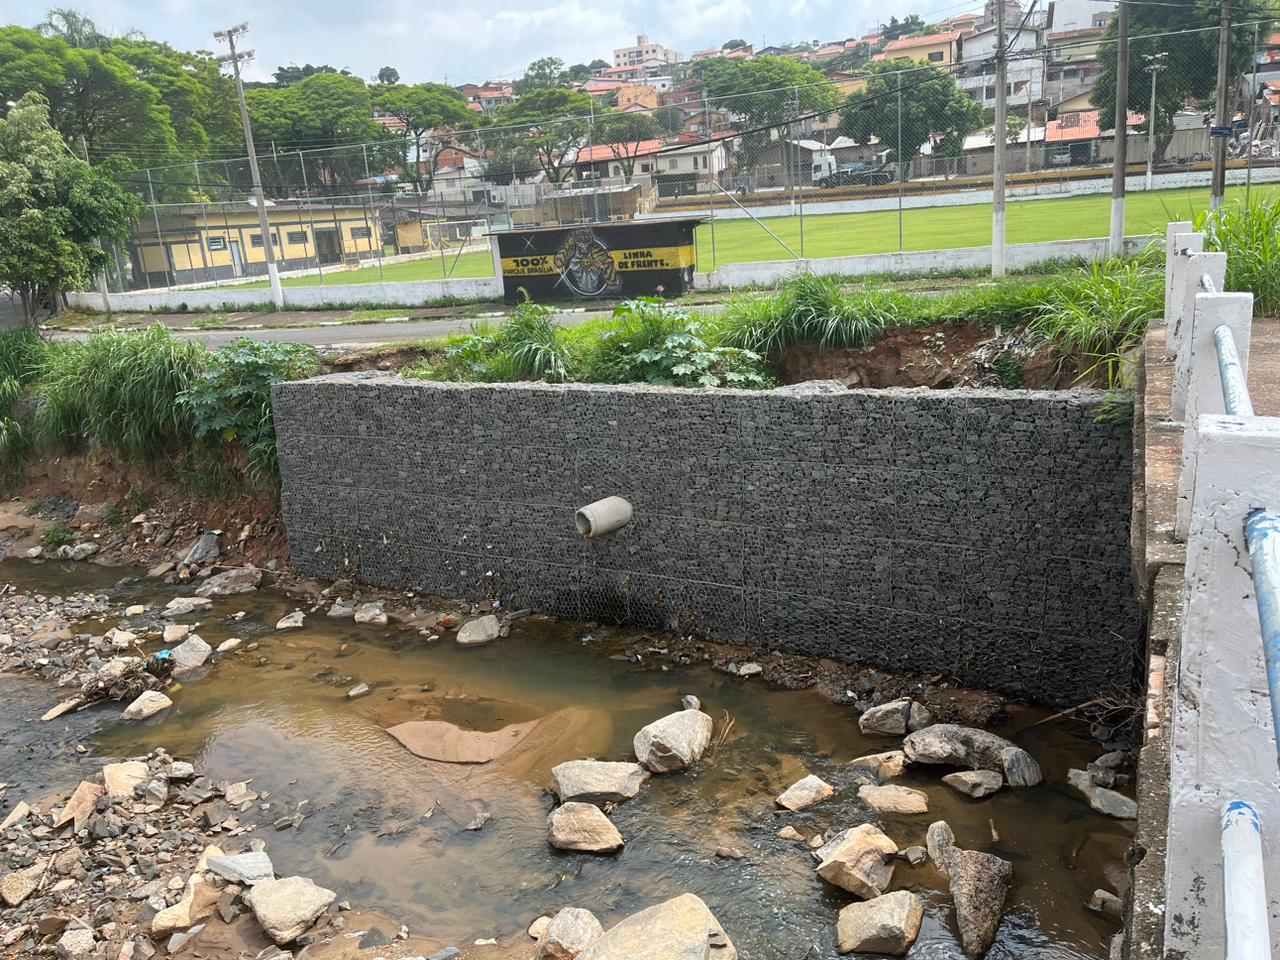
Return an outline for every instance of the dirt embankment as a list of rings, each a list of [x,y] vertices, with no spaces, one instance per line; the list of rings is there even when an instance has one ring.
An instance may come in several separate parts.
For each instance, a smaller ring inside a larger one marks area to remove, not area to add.
[[[209,476],[193,476],[176,469],[149,469],[130,466],[101,455],[76,455],[37,460],[30,464],[23,481],[0,507],[0,556],[27,556],[38,547],[42,556],[53,556],[59,544],[94,544],[93,559],[102,564],[157,569],[167,563],[176,565],[203,532],[218,531],[225,565],[251,564],[269,569],[284,569],[288,556],[287,536],[274,493],[211,483]]]
[[[941,389],[968,387],[1055,389],[1097,385],[1090,377],[1081,378],[1081,364],[1055,351],[1050,344],[1033,340],[1021,332],[999,333],[978,327],[947,323],[921,327],[889,329],[868,347],[822,349],[811,343],[794,344],[781,356],[772,358],[784,382],[789,384],[818,379],[837,380],[851,388],[922,387]]]

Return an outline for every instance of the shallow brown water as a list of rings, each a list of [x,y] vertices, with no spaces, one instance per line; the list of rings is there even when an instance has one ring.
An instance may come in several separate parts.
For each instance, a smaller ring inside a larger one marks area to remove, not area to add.
[[[811,691],[780,691],[703,668],[644,669],[607,658],[583,625],[529,618],[493,646],[466,650],[391,627],[362,627],[309,613],[303,630],[277,633],[271,625],[296,604],[266,591],[218,601],[196,630],[213,645],[232,635],[260,643],[257,651],[239,650],[172,692],[176,707],[143,724],[119,724],[115,704],[92,711],[101,725],[92,746],[102,756],[134,754],[160,746],[192,759],[215,779],[252,779],[255,790],[270,793],[262,835],[279,872],[306,874],[344,898],[407,923],[415,935],[456,943],[521,931],[533,918],[568,904],[588,907],[608,923],[658,900],[690,890],[705,899],[748,960],[798,960],[806,955],[833,957],[835,915],[849,897],[817,879],[808,849],[774,836],[788,822],[805,834],[851,826],[875,817],[860,804],[845,763],[858,755],[896,747],[896,740],[862,737],[852,712]],[[951,792],[932,774],[911,774],[897,781],[929,792],[928,815],[881,818],[881,826],[901,847],[921,843],[930,821],[948,819],[962,845],[997,853],[1014,861],[1016,885],[991,958],[1104,957],[1113,926],[1082,907],[1097,886],[1117,890],[1130,827],[1095,814],[1063,785],[1067,766],[1081,766],[1102,751],[1059,724],[1028,728],[1041,715],[1027,711],[1006,734],[1037,756],[1051,785],[971,802]],[[574,756],[628,759],[633,732],[676,707],[683,693],[696,693],[720,727],[727,712],[735,722],[718,754],[691,774],[656,778],[612,815],[628,844],[615,858],[556,853],[546,843],[549,767]],[[559,733],[484,768],[434,764],[409,754],[381,728],[404,720],[438,718],[487,730],[568,709]],[[928,903],[925,926],[911,958],[961,957],[942,880],[930,867],[899,864],[893,886],[917,890]],[[119,574],[3,564],[0,577],[50,591],[114,585]],[[778,812],[772,798],[808,771],[837,786],[837,797],[800,814]],[[120,603],[162,602],[182,592],[148,583],[114,589]],[[276,833],[268,824],[301,804],[301,828]],[[463,829],[481,807],[493,815],[480,832]],[[369,696],[350,702],[345,691],[361,680],[374,688]],[[716,858],[715,850],[740,847],[745,860]]]

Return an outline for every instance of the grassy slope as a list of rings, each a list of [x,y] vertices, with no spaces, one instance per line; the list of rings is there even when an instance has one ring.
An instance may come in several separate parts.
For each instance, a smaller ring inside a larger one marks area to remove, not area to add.
[[[1007,214],[1009,243],[1021,243],[1102,237],[1109,232],[1110,198],[1107,194],[1056,199],[1010,202]],[[895,210],[864,213],[815,215],[804,217],[805,256],[809,258],[894,252],[898,250],[898,215]],[[903,247],[909,251],[981,246],[991,243],[991,205],[929,208],[905,211],[903,219]],[[784,248],[751,219],[718,220],[715,227],[715,257],[713,262],[710,227],[704,226],[698,232],[698,270],[708,271],[718,264],[792,259]],[[1159,233],[1170,219],[1188,219],[1208,205],[1208,188],[1131,193],[1127,205],[1128,234]],[[324,277],[326,284],[352,284],[442,279],[439,257],[387,265],[380,272],[377,266]],[[492,258],[487,251],[463,254],[449,272],[452,278],[492,277]],[[765,218],[767,227],[799,254],[800,221],[798,217]],[[320,280],[315,274],[285,279],[284,286],[315,286]],[[1269,195],[1280,192],[1280,185],[1259,185],[1254,192]],[[1227,198],[1243,197],[1243,187],[1231,187]],[[266,287],[265,281],[247,285],[248,289]]]

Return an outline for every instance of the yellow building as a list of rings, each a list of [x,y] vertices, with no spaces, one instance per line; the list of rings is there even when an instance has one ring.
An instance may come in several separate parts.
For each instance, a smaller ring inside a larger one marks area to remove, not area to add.
[[[162,205],[157,216],[147,212],[135,226],[132,240],[135,286],[162,286],[266,274],[266,256],[257,208],[247,203],[195,203]],[[334,206],[320,202],[276,201],[267,210],[276,262],[282,271],[353,261],[378,250],[381,232],[376,209],[362,206]]]
[[[963,33],[957,31],[921,36],[900,38],[890,42],[885,48],[883,52],[875,57],[876,61],[900,61],[923,62],[939,66],[946,66],[960,61]]]

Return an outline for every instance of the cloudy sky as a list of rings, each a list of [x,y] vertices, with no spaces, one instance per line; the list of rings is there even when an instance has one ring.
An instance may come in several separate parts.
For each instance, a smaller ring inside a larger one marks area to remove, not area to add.
[[[369,78],[383,65],[396,66],[405,81],[467,82],[518,75],[530,60],[552,54],[569,63],[611,58],[612,48],[632,44],[638,32],[687,53],[740,36],[755,44],[838,38],[863,33],[890,16],[918,12],[932,20],[982,6],[981,0],[646,0],[640,3],[599,0],[387,0],[362,4],[348,0],[218,0],[50,0],[47,5],[69,5],[89,14],[106,33],[135,29],[184,49],[211,49],[211,31],[247,20],[251,26],[250,43],[258,57],[253,77],[264,80],[277,65],[293,62],[328,63]],[[29,25],[43,17],[43,0],[0,0],[0,22]]]

